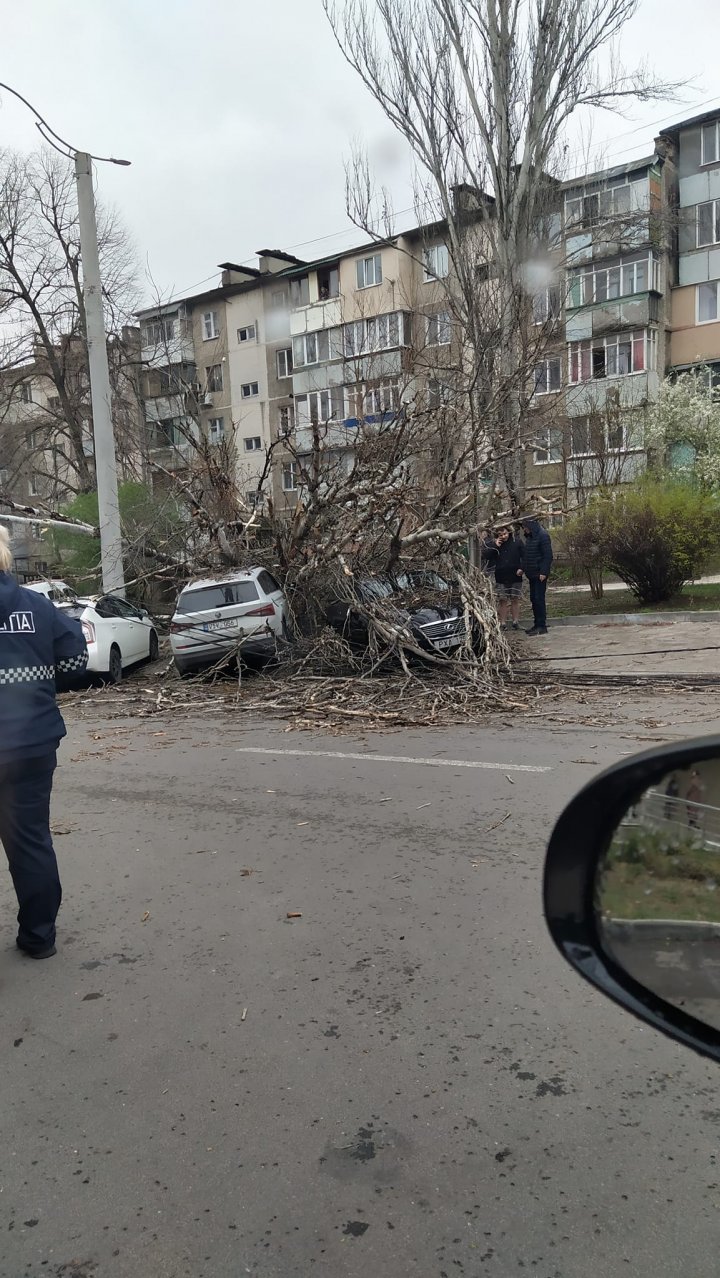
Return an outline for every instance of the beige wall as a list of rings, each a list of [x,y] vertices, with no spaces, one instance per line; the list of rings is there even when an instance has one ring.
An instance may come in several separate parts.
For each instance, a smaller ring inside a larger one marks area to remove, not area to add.
[[[671,323],[672,327],[670,345],[672,366],[679,366],[706,361],[720,360],[720,322],[696,325],[696,287],[692,286],[673,289],[672,296]]]

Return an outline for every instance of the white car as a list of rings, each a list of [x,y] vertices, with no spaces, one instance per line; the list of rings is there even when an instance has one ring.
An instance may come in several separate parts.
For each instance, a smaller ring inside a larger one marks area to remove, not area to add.
[[[240,652],[243,656],[268,657],[276,651],[278,640],[289,639],[286,601],[280,585],[266,569],[255,567],[244,571],[232,572],[220,577],[199,580],[188,584],[180,593],[170,627],[170,641],[175,664],[180,674],[185,674],[217,663]]]
[[[55,603],[68,603],[75,602],[77,595],[75,591],[62,580],[54,579],[48,579],[24,584],[24,588],[43,595]]]
[[[71,603],[58,605],[62,610],[80,621],[88,648],[88,672],[106,675],[112,683],[120,682],[125,668],[145,659],[156,660],[159,652],[158,634],[148,612],[112,595],[104,595],[96,598],[78,599]]]

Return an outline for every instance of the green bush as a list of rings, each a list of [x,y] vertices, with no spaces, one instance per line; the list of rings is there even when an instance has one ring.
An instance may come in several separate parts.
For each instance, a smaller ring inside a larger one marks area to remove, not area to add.
[[[715,495],[690,483],[646,477],[636,483],[599,494],[569,525],[569,536],[596,547],[596,562],[614,571],[641,603],[651,604],[667,600],[676,595],[685,582],[700,575],[709,557],[720,548],[719,504]]]

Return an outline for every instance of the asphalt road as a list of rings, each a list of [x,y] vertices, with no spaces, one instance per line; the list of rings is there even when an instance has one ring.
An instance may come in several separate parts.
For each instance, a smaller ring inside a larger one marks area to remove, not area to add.
[[[1,1109],[0,1114],[0,1273],[3,1278],[286,1278],[325,1274],[333,1278],[513,1278],[526,1273],[542,1278],[710,1278],[718,1273],[720,1072],[713,1066],[633,1021],[580,982],[554,953],[540,917],[540,871],[550,822],[582,781],[632,747],[626,728],[549,730],[539,724],[345,738],[301,735],[228,718],[74,723],[62,753],[53,815],[65,887],[59,955],[36,964],[15,953],[12,901],[5,876],[0,882]]]

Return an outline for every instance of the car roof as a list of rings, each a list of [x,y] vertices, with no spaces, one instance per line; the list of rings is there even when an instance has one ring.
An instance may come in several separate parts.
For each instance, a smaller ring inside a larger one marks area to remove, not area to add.
[[[265,569],[261,567],[255,567],[245,570],[240,570],[219,576],[194,580],[183,586],[180,593],[184,593],[186,590],[203,588],[210,586],[227,584],[239,580],[244,580],[253,578]]]

